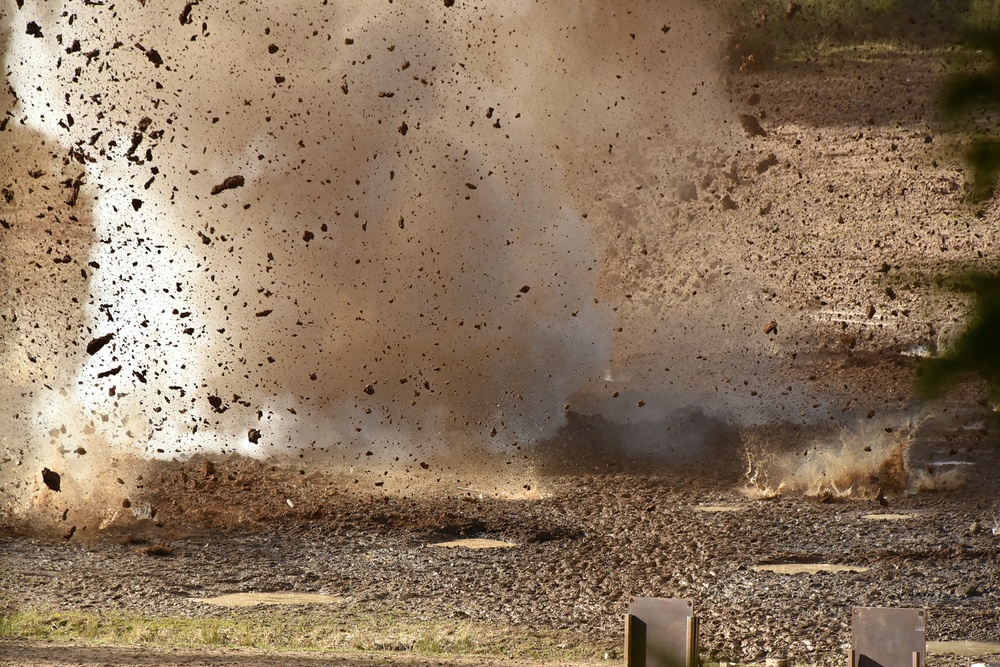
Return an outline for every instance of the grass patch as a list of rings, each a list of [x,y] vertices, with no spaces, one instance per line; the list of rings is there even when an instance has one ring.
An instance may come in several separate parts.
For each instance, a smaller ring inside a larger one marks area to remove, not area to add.
[[[238,647],[268,650],[321,650],[342,653],[401,652],[431,656],[484,656],[539,660],[592,660],[600,658],[609,648],[584,641],[567,641],[566,633],[460,620],[453,622],[427,619],[401,614],[367,614],[349,610],[319,615],[269,611],[266,616],[180,617],[152,617],[123,614],[52,611],[19,611],[0,615],[0,638],[19,638],[50,641],[81,641],[96,644],[158,645],[192,647]]]

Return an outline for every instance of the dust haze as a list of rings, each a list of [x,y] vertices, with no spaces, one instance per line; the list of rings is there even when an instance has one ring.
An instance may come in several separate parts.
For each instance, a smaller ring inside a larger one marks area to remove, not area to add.
[[[723,234],[676,218],[686,179],[709,159],[723,166],[747,142],[724,90],[722,49],[727,36],[706,4],[695,2],[368,2],[47,3],[5,0],[2,249],[3,456],[1,473],[19,503],[41,488],[40,467],[63,472],[66,487],[92,494],[108,493],[106,469],[125,469],[132,458],[184,458],[201,453],[299,456],[335,463],[408,466],[470,450],[509,455],[558,435],[570,413],[631,425],[641,448],[666,447],[664,419],[702,418],[754,422],[768,418],[764,394],[750,403],[718,397],[718,378],[695,353],[708,340],[721,367],[766,361],[768,349],[746,341],[767,311],[748,307],[751,288],[737,268],[694,251]],[[653,217],[676,229],[675,242],[658,253],[660,293],[634,294],[608,267],[626,260],[614,224]],[[641,307],[651,335],[622,332],[619,308]],[[727,275],[691,309],[687,279]],[[688,432],[681,444],[701,452],[703,437]]]

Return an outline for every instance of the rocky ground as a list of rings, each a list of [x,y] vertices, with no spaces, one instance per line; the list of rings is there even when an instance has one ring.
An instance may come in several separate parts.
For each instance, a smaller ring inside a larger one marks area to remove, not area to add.
[[[936,461],[938,470],[962,468],[963,482],[957,490],[885,492],[881,501],[869,494],[774,494],[747,484],[735,466],[655,466],[647,462],[590,458],[571,464],[548,460],[516,472],[508,482],[530,480],[532,490],[505,497],[457,486],[477,481],[438,484],[408,494],[354,492],[350,475],[301,474],[295,465],[271,466],[241,459],[163,465],[149,473],[145,502],[154,503],[154,519],[98,531],[79,531],[69,540],[4,533],[0,551],[5,566],[0,577],[7,607],[132,613],[154,616],[212,616],[234,612],[206,605],[198,599],[235,592],[294,591],[343,596],[341,604],[309,606],[309,615],[399,613],[415,617],[556,630],[570,643],[591,646],[613,658],[621,655],[622,617],[632,596],[682,597],[694,600],[705,660],[751,662],[786,655],[803,664],[842,664],[850,638],[850,613],[854,606],[902,606],[928,609],[928,640],[996,640],[997,597],[1000,593],[999,537],[995,437],[974,430],[925,429],[909,446],[906,476],[913,490]],[[484,537],[511,541],[515,547],[491,550],[433,548],[434,543],[462,537]],[[786,574],[760,569],[760,565],[820,563],[854,567],[841,572]],[[259,606],[238,611],[247,617],[269,618],[274,608]],[[934,654],[933,664],[964,665],[969,658]],[[881,478],[879,488],[892,486],[890,477]]]

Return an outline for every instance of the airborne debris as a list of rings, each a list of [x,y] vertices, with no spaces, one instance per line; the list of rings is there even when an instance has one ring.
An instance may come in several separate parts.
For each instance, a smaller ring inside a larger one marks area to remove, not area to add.
[[[198,0],[192,0],[185,5],[179,17],[180,23],[182,25],[187,25],[192,22],[191,15],[192,10],[195,5],[199,4]]]
[[[60,474],[47,468],[43,468],[41,473],[44,484],[51,490],[57,492],[61,491],[61,478]]]
[[[145,52],[146,56],[153,65],[158,68],[163,64],[163,60],[161,56],[156,49],[150,49]]]
[[[91,340],[88,344],[86,350],[88,355],[92,356],[96,354],[106,345],[111,341],[114,336],[114,333],[108,333],[108,334]]]
[[[244,186],[245,180],[242,175],[235,175],[226,178],[223,182],[214,186],[211,190],[210,195],[216,195],[224,191]]]

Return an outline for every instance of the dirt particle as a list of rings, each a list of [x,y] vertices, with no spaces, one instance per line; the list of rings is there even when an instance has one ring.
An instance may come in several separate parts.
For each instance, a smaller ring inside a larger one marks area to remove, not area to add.
[[[764,333],[768,335],[772,334],[776,334],[778,330],[778,326],[776,321],[772,320],[764,329]]]
[[[42,38],[43,34],[40,26],[36,22],[32,21],[27,24],[26,29],[26,34],[35,38]]]
[[[198,4],[197,0],[191,1],[193,2],[188,2],[184,7],[179,17],[180,23],[182,25],[189,25],[192,21],[191,16],[191,12],[194,6]]]
[[[61,491],[61,478],[60,474],[44,467],[41,472],[43,483],[51,490],[57,492]]]
[[[105,335],[91,340],[88,344],[86,350],[88,355],[93,356],[112,340],[114,333],[109,333]]]
[[[210,195],[216,195],[224,191],[244,186],[245,180],[242,175],[235,175],[226,178],[223,182],[214,186],[211,190]]]

